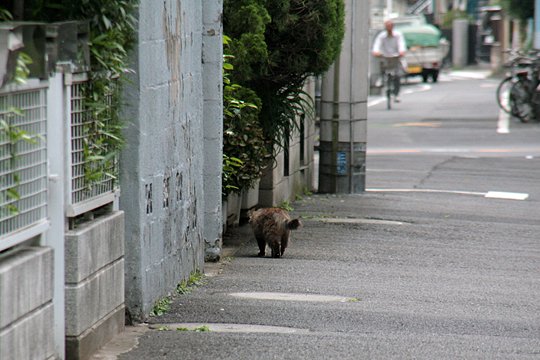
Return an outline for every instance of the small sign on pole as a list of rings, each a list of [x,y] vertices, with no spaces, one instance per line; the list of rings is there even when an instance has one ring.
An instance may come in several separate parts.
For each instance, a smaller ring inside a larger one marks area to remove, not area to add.
[[[347,159],[346,152],[345,152],[342,151],[337,153],[337,174],[340,175],[347,175]]]

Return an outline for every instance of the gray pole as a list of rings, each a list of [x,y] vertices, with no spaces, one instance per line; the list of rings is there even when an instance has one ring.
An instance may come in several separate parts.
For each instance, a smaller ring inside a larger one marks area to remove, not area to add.
[[[323,78],[321,97],[320,156],[319,179],[318,191],[324,193],[358,193],[365,190],[365,176],[367,124],[368,65],[369,61],[369,2],[350,0],[345,0],[346,30],[341,53],[333,66]]]
[[[534,48],[536,49],[540,49],[540,0],[535,0],[534,17]]]
[[[464,19],[455,19],[452,24],[452,39],[453,43],[452,48],[452,62],[455,67],[463,67],[467,65],[468,51],[468,20]]]

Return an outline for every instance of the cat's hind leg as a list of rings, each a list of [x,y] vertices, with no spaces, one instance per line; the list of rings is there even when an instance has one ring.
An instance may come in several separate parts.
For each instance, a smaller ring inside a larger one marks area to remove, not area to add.
[[[258,257],[263,257],[265,256],[266,244],[265,239],[261,237],[257,237],[257,242],[259,249]]]

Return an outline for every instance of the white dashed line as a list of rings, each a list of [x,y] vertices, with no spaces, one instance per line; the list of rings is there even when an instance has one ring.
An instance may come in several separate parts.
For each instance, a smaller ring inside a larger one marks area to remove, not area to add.
[[[530,194],[524,193],[504,192],[492,191],[488,191],[485,195],[486,198],[502,199],[511,200],[524,200],[528,198]]]

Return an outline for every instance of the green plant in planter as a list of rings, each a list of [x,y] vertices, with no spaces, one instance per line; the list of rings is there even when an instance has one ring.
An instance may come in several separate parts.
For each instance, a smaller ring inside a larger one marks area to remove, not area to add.
[[[225,196],[232,192],[238,192],[252,187],[257,179],[261,176],[264,169],[271,162],[271,157],[268,151],[268,144],[258,120],[260,111],[261,101],[253,91],[237,84],[232,83],[229,76],[230,72],[234,71],[234,67],[230,63],[231,55],[225,55],[223,67],[223,139],[224,169],[223,176],[223,195]],[[224,45],[227,50],[228,37],[224,37]]]
[[[238,170],[242,165],[242,161],[236,158],[232,158],[225,154],[223,154],[222,175],[222,196],[225,197],[229,194],[233,192],[237,192],[241,190],[235,185],[235,177],[237,176]]]

